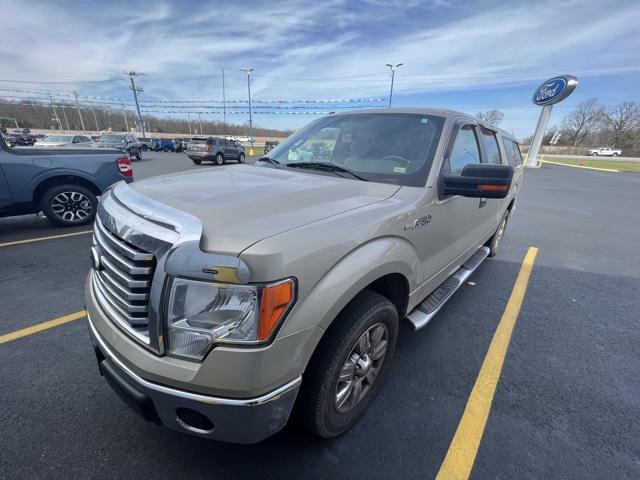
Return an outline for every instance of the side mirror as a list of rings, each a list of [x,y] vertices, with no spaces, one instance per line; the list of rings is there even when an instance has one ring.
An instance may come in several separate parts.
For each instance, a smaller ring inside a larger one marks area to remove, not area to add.
[[[460,175],[447,174],[443,175],[444,195],[457,195],[474,198],[505,198],[509,191],[511,185],[513,174],[513,167],[506,165],[482,164],[468,164],[463,169]]]

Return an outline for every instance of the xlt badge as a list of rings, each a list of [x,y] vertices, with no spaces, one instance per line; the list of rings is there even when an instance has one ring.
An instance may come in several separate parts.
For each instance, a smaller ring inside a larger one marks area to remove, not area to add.
[[[431,223],[432,217],[431,215],[427,215],[420,218],[409,224],[404,226],[404,230],[407,231],[412,231],[422,227],[430,223]]]

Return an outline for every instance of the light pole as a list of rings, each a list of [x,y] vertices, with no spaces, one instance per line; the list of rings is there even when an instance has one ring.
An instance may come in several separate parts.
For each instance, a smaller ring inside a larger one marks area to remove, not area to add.
[[[126,113],[125,106],[126,105],[122,104],[122,110],[125,123],[125,129],[127,133],[129,133],[129,129],[128,124]]]
[[[201,112],[198,112],[199,121],[200,131],[200,135],[203,135],[202,123],[201,116]]]
[[[63,117],[65,121],[66,129],[65,133],[70,130],[68,121],[65,110],[65,106],[63,103],[62,107]]]
[[[391,70],[392,75],[391,78],[390,92],[389,99],[389,108],[391,108],[392,102],[393,88],[394,84],[395,70],[404,64],[402,63],[399,63],[395,64],[386,64]]]
[[[80,120],[82,128],[83,133],[86,133],[85,127],[78,99],[77,91],[72,92],[74,93],[77,110]]]
[[[145,75],[145,74],[132,71],[126,72],[125,70],[124,74],[129,76],[131,84],[130,88],[133,93],[137,111],[140,128],[142,132],[142,137],[146,139],[144,120],[142,116],[139,104],[138,98],[138,94],[143,92],[143,88],[136,87],[134,77],[138,76]]]
[[[91,101],[90,103],[94,119],[96,126],[96,132],[99,132],[99,127],[97,117],[95,111],[95,109]]]
[[[241,69],[247,76],[248,95],[249,111],[249,140],[251,145],[253,145],[252,128],[252,109],[251,98],[250,79],[251,75],[255,68],[247,68],[245,69]]]
[[[226,113],[226,103],[225,82],[225,76],[224,69],[222,69],[222,83],[223,105],[223,116],[224,130],[225,136],[227,132]]]
[[[50,98],[51,104],[53,108],[54,115],[57,122],[60,130],[63,130],[62,122],[60,120],[56,111],[55,104],[51,95],[49,96]],[[16,128],[18,128],[17,125]]]

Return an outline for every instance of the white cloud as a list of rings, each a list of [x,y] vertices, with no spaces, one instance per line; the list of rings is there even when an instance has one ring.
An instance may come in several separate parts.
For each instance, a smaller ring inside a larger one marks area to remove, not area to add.
[[[52,1],[31,2],[26,12],[22,2],[10,0],[3,3],[3,35],[3,51],[0,55],[1,77],[42,80],[74,80],[118,77],[124,68],[144,71],[145,96],[169,98],[220,98],[220,69],[227,69],[227,97],[245,98],[246,90],[245,78],[238,69],[249,65],[255,67],[254,93],[257,98],[333,98],[387,95],[388,84],[387,62],[404,61],[395,82],[398,95],[535,82],[555,73],[594,73],[613,70],[635,71],[640,63],[640,40],[637,34],[640,12],[635,1],[609,1],[606,8],[598,1],[497,3],[459,2],[436,0],[430,2],[369,0],[357,3],[344,0],[313,2],[294,0],[255,3],[219,2],[186,7],[179,2],[107,2],[75,8]],[[128,95],[124,80],[119,84],[80,86],[87,93],[107,91]],[[308,78],[349,77],[374,72],[379,74],[356,79],[313,81]]]

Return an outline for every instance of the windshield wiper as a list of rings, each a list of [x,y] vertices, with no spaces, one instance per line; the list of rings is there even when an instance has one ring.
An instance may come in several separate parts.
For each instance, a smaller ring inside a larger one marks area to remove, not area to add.
[[[264,156],[260,158],[256,161],[263,161],[267,163],[270,163],[274,165],[280,165],[280,162],[272,158],[267,156]]]
[[[359,180],[364,181],[369,181],[365,178],[348,169],[332,163],[326,162],[294,162],[286,165],[287,167],[294,168],[299,168],[317,170],[322,171],[337,172],[346,173]]]

